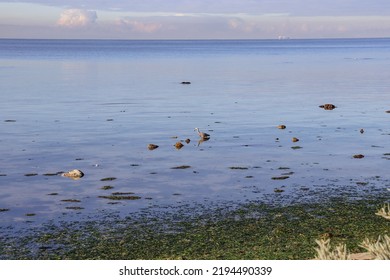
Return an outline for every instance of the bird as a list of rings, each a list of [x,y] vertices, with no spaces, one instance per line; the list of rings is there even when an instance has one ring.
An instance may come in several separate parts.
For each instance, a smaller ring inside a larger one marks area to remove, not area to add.
[[[199,129],[200,128],[195,128],[194,130],[198,132],[198,134],[202,140],[205,140],[210,138],[210,135],[204,132],[200,132]]]

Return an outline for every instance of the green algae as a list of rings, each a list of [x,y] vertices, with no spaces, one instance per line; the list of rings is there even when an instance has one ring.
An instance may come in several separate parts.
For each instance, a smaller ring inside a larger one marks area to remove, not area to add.
[[[142,198],[138,196],[128,195],[123,195],[125,196],[119,195],[110,195],[106,196],[97,196],[100,198],[112,200],[137,200]]]
[[[359,245],[365,238],[376,239],[379,235],[390,234],[390,221],[374,215],[386,199],[382,198],[372,198],[357,200],[349,200],[342,197],[319,203],[304,203],[297,205],[279,207],[261,203],[250,203],[230,211],[228,206],[198,215],[189,215],[190,212],[194,213],[196,209],[173,209],[165,214],[132,216],[125,218],[113,217],[92,222],[70,222],[66,224],[50,225],[42,232],[18,238],[0,239],[0,258],[15,259],[178,259],[312,259],[315,255],[315,240],[325,236],[331,237],[332,244],[345,243],[352,254],[364,251]],[[27,250],[36,244],[37,250]]]

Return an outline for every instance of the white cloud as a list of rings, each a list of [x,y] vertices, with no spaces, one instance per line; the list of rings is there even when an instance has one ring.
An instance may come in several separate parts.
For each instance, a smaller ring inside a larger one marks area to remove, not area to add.
[[[90,25],[95,23],[97,19],[97,15],[96,11],[79,9],[69,9],[62,12],[60,17],[58,21],[57,22],[58,25],[68,27],[81,27]]]
[[[144,22],[139,20],[135,20],[124,18],[117,20],[118,25],[127,27],[131,29],[131,31],[142,33],[153,33],[161,29],[163,25],[161,24],[163,23],[151,22]]]

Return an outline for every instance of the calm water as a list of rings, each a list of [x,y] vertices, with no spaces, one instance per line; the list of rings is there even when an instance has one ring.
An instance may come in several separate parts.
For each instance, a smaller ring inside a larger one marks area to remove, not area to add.
[[[334,195],[351,195],[381,191],[389,189],[390,149],[390,100],[390,39],[357,39],[351,40],[181,41],[98,41],[0,40],[0,210],[0,225],[39,223],[58,218],[83,219],[114,210],[126,216],[143,209],[196,204],[214,205],[252,201],[291,203]],[[46,174],[81,169],[85,175],[80,181]],[[114,192],[132,193],[142,199],[127,201],[102,198]],[[199,143],[195,126],[212,135],[210,141]],[[325,111],[317,106],[331,102],[338,107],[332,111]],[[192,140],[180,150],[175,149],[174,143],[188,138]],[[146,148],[149,143],[158,144],[160,148],[151,151]],[[364,159],[353,159],[354,154],[365,154]],[[276,129],[280,123],[288,127],[284,130]],[[171,169],[182,165],[191,166],[186,169]],[[114,181],[100,181],[107,177],[116,177]],[[284,180],[272,180],[280,176],[290,176]],[[297,137],[301,141],[293,143],[291,137]],[[181,81],[190,81],[191,85],[182,85]],[[103,190],[109,184],[113,189]]]

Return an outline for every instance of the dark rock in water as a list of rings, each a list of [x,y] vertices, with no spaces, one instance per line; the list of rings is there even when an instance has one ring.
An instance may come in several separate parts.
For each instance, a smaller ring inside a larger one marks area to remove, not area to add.
[[[275,180],[284,180],[290,178],[289,176],[280,176],[278,177],[273,177],[270,179]]]
[[[246,167],[234,166],[230,167],[229,168],[229,169],[236,170],[247,170],[250,168]]]
[[[186,139],[185,141],[188,145],[191,141],[190,139]]]
[[[181,142],[177,142],[174,146],[177,148],[175,149],[180,149],[184,146]]]
[[[298,138],[294,137],[292,138],[292,142],[298,142],[300,140]]]
[[[274,190],[275,193],[280,193],[284,192],[284,190],[276,188]]]
[[[153,144],[149,144],[148,147],[149,150],[153,150],[158,148],[160,146]]]
[[[180,166],[173,167],[170,169],[187,169],[192,167],[187,165],[182,165]]]
[[[186,85],[188,85],[192,83],[188,81],[184,81],[182,82],[181,83],[181,84]]]
[[[364,158],[364,155],[360,154],[356,154],[358,155],[354,155],[353,158],[355,158],[359,159]]]
[[[386,113],[390,113],[390,110],[389,110],[387,111],[386,112]]]
[[[10,210],[11,209],[4,208],[0,208],[0,212],[6,212]]]
[[[363,134],[364,133],[364,129],[360,129],[360,133]]]
[[[107,178],[103,178],[99,181],[111,181],[116,180],[116,177],[105,177]]]
[[[319,107],[324,109],[327,110],[332,110],[336,108],[336,106],[332,104],[323,104],[325,105],[320,105]]]
[[[113,186],[107,185],[100,188],[103,190],[109,190],[115,188]]]
[[[286,126],[284,125],[278,125],[278,127],[276,128],[281,129],[286,129]]]

